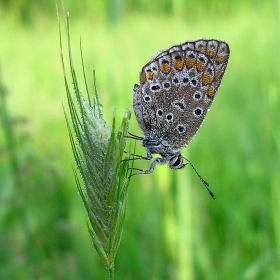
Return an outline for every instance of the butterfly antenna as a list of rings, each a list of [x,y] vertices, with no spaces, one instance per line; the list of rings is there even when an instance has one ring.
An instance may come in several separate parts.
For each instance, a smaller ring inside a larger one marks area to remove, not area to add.
[[[213,199],[216,199],[216,197],[213,192],[209,189],[209,183],[204,180],[198,172],[192,163],[186,158],[184,158],[187,162],[187,164],[191,164],[190,165],[193,169],[203,184],[207,190],[209,194],[210,194]]]

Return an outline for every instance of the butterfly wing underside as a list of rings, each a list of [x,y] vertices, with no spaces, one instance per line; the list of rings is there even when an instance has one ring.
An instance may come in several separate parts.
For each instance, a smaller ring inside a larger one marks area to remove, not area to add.
[[[140,76],[140,85],[135,85],[133,106],[139,125],[146,137],[161,139],[168,145],[173,146],[175,150],[180,150],[190,142],[201,125],[214,99],[226,69],[230,53],[228,44],[224,42],[212,39],[213,40],[200,40],[177,45],[159,54],[143,67]]]

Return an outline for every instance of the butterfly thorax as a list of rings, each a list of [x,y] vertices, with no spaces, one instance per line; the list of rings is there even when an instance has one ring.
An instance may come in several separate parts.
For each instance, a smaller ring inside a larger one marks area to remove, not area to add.
[[[158,154],[162,156],[163,157],[172,157],[178,155],[180,151],[179,149],[175,149],[173,145],[169,143],[162,138],[157,137],[153,136],[147,136],[143,139],[142,144],[143,146],[147,148],[149,154]]]

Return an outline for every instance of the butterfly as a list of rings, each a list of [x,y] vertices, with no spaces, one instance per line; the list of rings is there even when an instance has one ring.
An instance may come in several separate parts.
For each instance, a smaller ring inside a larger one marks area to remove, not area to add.
[[[147,150],[147,160],[151,160],[153,154],[157,154],[161,156],[154,159],[151,164],[149,170],[138,169],[141,174],[145,174],[152,173],[157,165],[168,164],[171,169],[181,169],[190,164],[206,187],[209,186],[207,182],[203,180],[189,160],[183,157],[181,153],[182,149],[188,145],[196,134],[212,104],[214,100],[227,66],[230,53],[229,47],[226,42],[213,39],[207,40],[202,39],[195,41],[188,41],[180,45],[176,45],[160,53],[150,60],[142,69],[140,76],[140,84],[134,86],[133,108],[139,125],[145,137],[135,137],[142,140],[142,144]]]

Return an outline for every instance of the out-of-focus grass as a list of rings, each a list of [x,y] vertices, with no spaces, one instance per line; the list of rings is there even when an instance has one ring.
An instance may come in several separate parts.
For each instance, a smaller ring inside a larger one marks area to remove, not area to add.
[[[113,107],[122,113],[126,107],[132,110],[132,91],[134,83],[138,83],[140,69],[154,53],[173,44],[202,37],[225,39],[232,50],[229,64],[216,100],[197,136],[184,153],[191,160],[218,198],[213,202],[190,167],[177,172],[159,166],[153,175],[132,178],[129,193],[124,233],[116,263],[116,279],[215,279],[279,279],[279,252],[280,234],[278,217],[279,209],[279,142],[280,99],[279,88],[279,35],[277,27],[277,12],[273,1],[254,5],[238,5],[228,13],[214,8],[206,12],[202,6],[199,13],[181,17],[148,15],[140,13],[128,14],[113,26],[87,17],[73,21],[71,26],[73,57],[79,57],[79,37],[81,33],[86,67],[90,76],[91,65],[96,68],[98,86],[104,108],[105,119],[110,118]],[[34,186],[30,200],[35,203],[27,218],[33,221],[31,229],[36,232],[37,242],[33,245],[40,257],[34,264],[18,249],[25,239],[18,225],[11,226],[1,221],[1,250],[10,249],[5,242],[8,233],[12,236],[16,258],[7,256],[0,264],[2,271],[13,271],[20,262],[19,279],[29,279],[34,275],[50,275],[51,279],[106,279],[101,263],[93,251],[85,227],[86,216],[77,193],[71,170],[72,156],[61,104],[66,101],[59,56],[59,43],[56,19],[36,18],[36,24],[23,27],[11,14],[1,15],[0,31],[1,37],[0,59],[2,79],[9,90],[8,103],[11,116],[26,116],[29,121],[28,129],[30,140],[25,148],[27,153],[32,147],[40,159],[52,166],[61,176],[53,186],[59,194],[50,195],[50,189],[41,182],[45,177],[39,174],[47,169],[42,162],[36,162],[37,172],[33,178]],[[1,201],[13,193],[7,165],[7,157],[1,156]],[[1,212],[9,210],[13,214],[13,204],[6,201],[1,204]],[[140,134],[135,118],[131,119],[131,133]],[[52,220],[56,218],[59,225],[66,231],[55,231]],[[66,235],[68,242],[64,242],[58,254],[54,249]],[[40,241],[46,239],[46,229],[49,229],[48,239],[50,251],[46,250],[46,244]],[[145,154],[145,150],[137,143],[137,153]],[[137,166],[147,167],[148,163],[138,161]],[[58,213],[62,208],[66,211],[62,216]],[[51,219],[44,219],[51,212]],[[79,59],[74,64],[79,68]],[[15,226],[19,233],[15,234]]]

